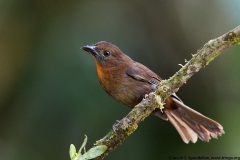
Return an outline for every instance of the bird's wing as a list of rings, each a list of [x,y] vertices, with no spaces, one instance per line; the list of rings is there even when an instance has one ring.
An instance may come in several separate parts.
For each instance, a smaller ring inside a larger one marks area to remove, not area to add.
[[[145,66],[137,62],[136,62],[132,64],[132,66],[128,68],[126,73],[133,78],[140,81],[147,82],[151,84],[157,85],[158,86],[161,80],[161,78],[156,74]],[[180,98],[179,98],[174,92],[171,96],[182,102]]]
[[[161,78],[145,66],[137,62],[134,63],[127,69],[126,74],[135,79],[141,81],[156,85],[160,85],[159,84],[161,80]]]

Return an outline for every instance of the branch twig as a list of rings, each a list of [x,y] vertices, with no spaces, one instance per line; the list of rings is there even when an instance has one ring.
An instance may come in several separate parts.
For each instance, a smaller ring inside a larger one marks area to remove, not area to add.
[[[161,81],[161,85],[159,87],[155,92],[151,93],[137,105],[135,107],[127,116],[113,125],[114,130],[112,129],[105,137],[95,143],[96,146],[103,145],[107,146],[107,150],[100,156],[94,159],[101,160],[106,156],[127,138],[131,134],[137,129],[139,123],[151,114],[154,109],[159,108],[163,108],[163,104],[166,99],[172,94],[178,91],[179,88],[185,83],[197,72],[202,68],[206,66],[226,49],[235,44],[240,43],[240,25],[234,29],[223,35],[206,43],[203,47],[196,52],[196,54],[192,55],[192,59],[185,64],[182,68],[171,77],[167,80]]]

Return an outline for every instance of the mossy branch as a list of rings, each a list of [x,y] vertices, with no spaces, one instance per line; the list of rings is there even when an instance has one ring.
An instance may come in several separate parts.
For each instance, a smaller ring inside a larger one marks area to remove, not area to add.
[[[163,109],[163,105],[165,100],[172,94],[178,91],[178,89],[192,77],[196,73],[202,68],[206,66],[226,49],[235,44],[240,44],[240,25],[238,27],[219,37],[208,42],[194,54],[192,55],[192,59],[187,62],[182,68],[171,77],[167,80],[163,80],[158,88],[155,92],[151,93],[145,98],[137,105],[131,111],[127,116],[113,125],[113,129],[103,138],[97,141],[96,142],[95,146],[99,146],[102,145],[107,146],[107,150],[100,156],[94,159],[99,160],[104,159],[105,155],[106,156],[127,138],[131,134],[137,129],[139,123],[147,117],[157,108]]]

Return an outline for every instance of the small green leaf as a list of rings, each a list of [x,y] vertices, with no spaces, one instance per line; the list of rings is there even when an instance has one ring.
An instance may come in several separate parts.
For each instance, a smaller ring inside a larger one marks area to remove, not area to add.
[[[85,147],[87,142],[87,136],[85,134],[85,138],[84,141],[81,146],[78,152],[79,155],[81,155],[81,152],[84,147],[84,151],[85,151]]]
[[[83,155],[83,159],[86,159],[87,160],[95,158],[99,156],[104,153],[107,149],[107,146],[103,145],[98,145],[100,146],[96,146],[92,148]]]
[[[74,145],[72,143],[70,146],[70,151],[69,152],[71,160],[73,159],[76,154],[76,149]]]

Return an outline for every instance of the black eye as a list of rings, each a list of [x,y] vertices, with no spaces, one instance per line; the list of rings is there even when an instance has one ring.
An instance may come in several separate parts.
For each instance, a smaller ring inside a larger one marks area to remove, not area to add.
[[[106,57],[110,56],[110,52],[108,51],[104,51],[103,53],[105,57]]]

